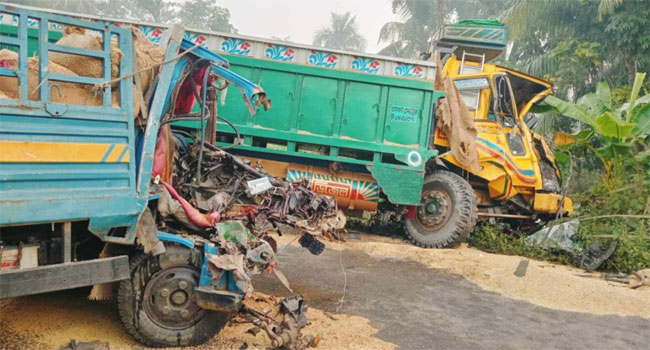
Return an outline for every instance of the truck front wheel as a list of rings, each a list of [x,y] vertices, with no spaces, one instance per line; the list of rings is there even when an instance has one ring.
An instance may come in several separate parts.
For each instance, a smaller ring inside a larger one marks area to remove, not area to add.
[[[458,175],[448,171],[439,170],[432,173],[425,178],[421,198],[421,205],[416,208],[414,215],[406,220],[406,232],[413,243],[421,247],[430,248],[437,248],[452,247],[469,237],[476,224],[477,218],[477,202],[476,195],[469,183]]]
[[[199,251],[176,245],[168,245],[164,254],[156,256],[149,254],[139,254],[131,260],[131,278],[120,282],[117,301],[121,320],[130,334],[144,345],[155,347],[169,347],[192,346],[204,343],[215,335],[224,327],[230,316],[228,313],[211,311],[199,308],[193,298],[194,288],[198,285],[201,255]]]

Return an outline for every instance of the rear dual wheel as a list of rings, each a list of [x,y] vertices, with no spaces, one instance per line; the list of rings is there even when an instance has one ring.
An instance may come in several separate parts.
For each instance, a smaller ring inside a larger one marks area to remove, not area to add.
[[[475,192],[467,181],[458,175],[448,171],[439,170],[432,173],[425,178],[421,198],[421,205],[416,208],[414,217],[406,220],[406,233],[413,243],[421,247],[430,248],[443,248],[452,247],[467,239],[475,227],[477,219],[477,201]]]

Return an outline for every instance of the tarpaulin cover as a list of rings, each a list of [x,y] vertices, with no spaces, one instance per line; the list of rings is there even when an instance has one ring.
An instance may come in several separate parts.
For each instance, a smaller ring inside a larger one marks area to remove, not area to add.
[[[496,20],[483,20],[472,19],[468,20],[463,20],[456,23],[453,25],[466,26],[503,26],[503,25],[500,21]]]

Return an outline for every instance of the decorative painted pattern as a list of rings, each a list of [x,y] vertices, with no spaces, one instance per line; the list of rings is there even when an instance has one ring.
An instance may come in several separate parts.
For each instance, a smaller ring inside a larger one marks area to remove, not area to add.
[[[32,18],[28,18],[27,21],[28,27],[34,27],[38,26],[39,22],[38,20]],[[14,25],[18,25],[20,16],[16,15],[11,15],[12,17],[12,21]],[[5,14],[0,14],[0,21],[4,18]]]
[[[410,77],[421,78],[423,75],[423,71],[422,67],[414,65],[403,63],[397,63],[397,64],[394,70],[395,75],[405,77]]]
[[[295,51],[291,48],[285,46],[270,44],[268,44],[264,52],[264,56],[271,59],[276,60],[288,62],[289,61],[293,61],[295,57]]]
[[[143,26],[139,28],[151,42],[157,44],[159,43],[161,38],[161,34],[163,33],[163,30],[159,28],[150,27],[146,26]]]
[[[205,44],[206,39],[204,36],[194,33],[186,32],[184,36],[184,39],[190,41],[195,44],[199,44],[202,47],[206,47],[206,42]]]
[[[367,201],[374,202],[379,202],[379,196],[380,190],[378,184],[373,182],[365,181],[355,181],[354,187],[354,191],[357,193],[357,197],[362,198]]]
[[[359,71],[372,74],[377,74],[379,71],[381,63],[376,60],[364,57],[354,56],[354,60],[352,61],[351,68],[355,70],[359,70]]]
[[[9,16],[11,16],[11,22],[12,24],[17,26],[19,23],[19,18],[21,18],[17,15],[13,15],[5,14],[0,13],[0,22],[2,22],[5,17],[6,16],[7,16],[7,20],[9,20]],[[49,22],[49,24],[50,30],[61,31],[63,30],[63,26],[57,23],[53,22]],[[35,19],[31,18],[28,18],[28,27],[38,27],[39,23],[39,21]]]
[[[444,33],[443,38],[447,40],[453,39],[456,40],[469,41],[493,44],[505,45],[506,41],[506,28],[502,26],[498,27],[484,26],[479,27],[473,26],[466,26],[450,25],[444,27]]]
[[[312,50],[308,58],[308,63],[315,66],[330,68],[334,68],[337,64],[339,58],[334,54],[321,51]]]
[[[239,55],[244,56],[249,56],[251,52],[251,46],[250,42],[239,39],[233,38],[225,38],[221,46],[221,50],[226,53]]]
[[[373,182],[333,176],[293,169],[289,169],[287,173],[287,179],[292,182],[305,178],[310,179],[310,187],[317,193],[329,196],[347,198],[353,200],[360,200],[372,202],[379,202],[379,187],[377,183]]]

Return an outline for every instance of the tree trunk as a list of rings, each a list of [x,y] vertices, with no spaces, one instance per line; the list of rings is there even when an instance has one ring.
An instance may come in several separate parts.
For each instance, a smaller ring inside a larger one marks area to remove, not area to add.
[[[628,75],[628,84],[631,88],[633,86],[635,79],[637,73],[638,65],[637,59],[630,57],[629,57],[625,59],[625,63]]]
[[[437,16],[436,22],[437,20],[436,27],[441,29],[444,24],[445,17],[445,0],[437,0],[436,3],[436,18]]]

